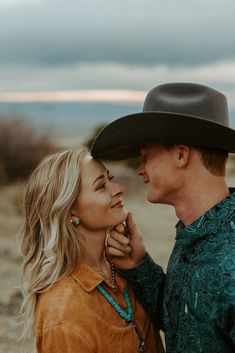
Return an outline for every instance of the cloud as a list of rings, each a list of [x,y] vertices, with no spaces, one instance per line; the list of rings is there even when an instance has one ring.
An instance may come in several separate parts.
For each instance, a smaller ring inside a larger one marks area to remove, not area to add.
[[[0,15],[0,46],[1,50],[0,61],[2,65],[7,63],[33,66],[42,65],[46,66],[75,64],[79,62],[108,61],[127,64],[144,65],[153,65],[162,63],[169,65],[185,65],[207,63],[217,60],[230,60],[235,58],[234,34],[235,30],[234,14],[235,10],[235,0],[196,0],[180,0],[176,1],[164,0],[121,0],[117,1],[103,0],[42,0],[37,3],[23,2],[18,6],[7,8],[2,8]]]
[[[103,62],[83,63],[74,65],[31,68],[33,67],[21,67],[23,68],[5,66],[0,69],[1,78],[0,83],[0,91],[47,90],[60,90],[106,88],[114,88],[145,89],[160,82],[173,81],[195,81],[213,85],[228,86],[235,86],[235,59],[228,61],[221,61],[203,65],[173,66],[164,64],[150,65],[131,65],[108,62]]]
[[[38,92],[4,93],[0,93],[0,102],[14,103],[43,102],[96,102],[129,103],[142,103],[145,97],[146,93],[145,91],[118,90],[81,90],[79,91],[72,91]]]
[[[0,16],[0,92],[65,91],[108,89],[123,89],[143,91],[163,82],[182,81],[199,82],[210,85],[223,91],[228,94],[235,91],[235,48],[234,43],[235,23],[234,19],[235,5],[234,0],[175,0],[121,0],[117,1],[101,0],[0,0],[1,7]]]
[[[9,6],[11,7],[17,5],[21,5],[27,3],[39,3],[40,0],[1,0],[0,5],[0,7],[9,7]]]
[[[86,63],[67,66],[41,67],[37,69],[30,67],[19,70],[5,67],[0,72],[1,77],[0,86],[0,92],[5,93],[11,93],[14,95],[1,95],[2,100],[6,99],[53,100],[76,100],[80,101],[85,100],[102,100],[123,101],[128,100],[133,101],[136,99],[141,101],[143,96],[143,91],[147,91],[154,86],[167,82],[196,82],[211,86],[223,92],[228,96],[230,104],[235,105],[235,60],[210,63],[205,65],[180,66],[160,65],[149,66],[137,65],[127,65],[116,63]]]

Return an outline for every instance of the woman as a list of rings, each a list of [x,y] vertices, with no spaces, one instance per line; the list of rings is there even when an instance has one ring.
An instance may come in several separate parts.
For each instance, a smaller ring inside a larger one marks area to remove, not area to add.
[[[25,324],[24,338],[34,331],[36,345],[38,353],[114,353],[163,352],[160,336],[154,330],[144,310],[134,297],[131,287],[116,271],[109,259],[105,255],[105,238],[109,229],[125,221],[127,217],[122,199],[124,191],[123,186],[115,182],[107,169],[98,161],[93,159],[86,150],[66,151],[52,155],[43,160],[32,175],[28,183],[25,200],[26,217],[21,247],[24,258],[22,281],[24,300],[22,307],[22,314]]]

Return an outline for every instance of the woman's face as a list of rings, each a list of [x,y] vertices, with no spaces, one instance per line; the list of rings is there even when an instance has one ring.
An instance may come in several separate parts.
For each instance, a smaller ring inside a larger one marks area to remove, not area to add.
[[[127,215],[124,209],[124,204],[122,200],[124,189],[122,185],[116,182],[102,163],[94,159],[90,155],[86,155],[81,164],[81,181],[76,210],[76,214],[79,218],[82,226],[83,226],[87,229],[93,230],[106,229],[116,225],[124,221]]]

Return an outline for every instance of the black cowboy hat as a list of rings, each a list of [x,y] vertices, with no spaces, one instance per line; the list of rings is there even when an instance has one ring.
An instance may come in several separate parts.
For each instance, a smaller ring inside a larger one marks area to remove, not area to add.
[[[203,85],[191,83],[168,83],[153,88],[147,95],[144,103],[143,112],[130,115],[117,119],[108,125],[99,133],[94,142],[91,149],[91,153],[93,157],[107,160],[118,160],[131,158],[140,155],[140,147],[144,144],[151,142],[156,142],[176,144],[185,144],[190,146],[207,147],[231,152],[235,152],[235,131],[229,127],[228,110],[226,97],[221,93],[214,89]]]

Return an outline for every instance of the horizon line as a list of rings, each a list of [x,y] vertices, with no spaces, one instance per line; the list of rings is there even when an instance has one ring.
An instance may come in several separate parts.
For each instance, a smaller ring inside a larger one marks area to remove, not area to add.
[[[131,103],[143,103],[147,92],[139,90],[119,89],[90,89],[86,90],[70,90],[52,91],[18,92],[0,92],[0,103],[19,103],[42,102],[96,102]]]

